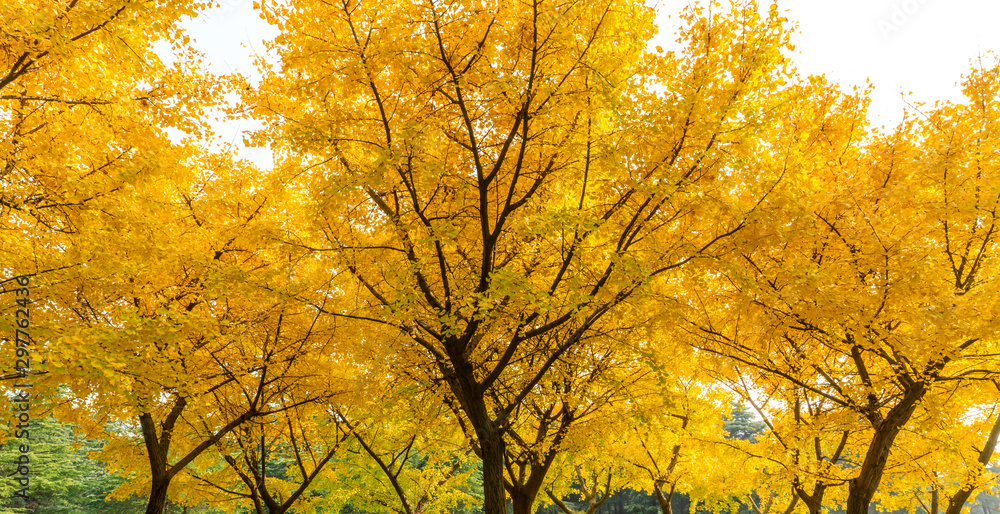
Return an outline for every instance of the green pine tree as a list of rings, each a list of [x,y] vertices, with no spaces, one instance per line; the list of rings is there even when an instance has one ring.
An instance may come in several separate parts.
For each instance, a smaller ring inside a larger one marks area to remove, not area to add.
[[[732,413],[723,426],[724,430],[728,433],[728,438],[735,439],[746,440],[754,443],[757,435],[763,433],[766,429],[766,424],[762,421],[756,420],[756,415],[744,405],[737,402],[733,402],[733,406]]]
[[[88,453],[98,451],[103,443],[74,435],[72,425],[61,423],[50,417],[40,417],[31,420],[28,438],[11,438],[0,449],[0,472],[4,477],[0,489],[3,501],[0,505],[0,514],[32,512],[43,512],[51,514],[122,514],[136,512],[144,506],[141,499],[125,502],[105,501],[106,495],[121,483],[121,479],[106,472],[103,464],[88,457]],[[26,442],[29,446],[30,469],[28,501],[14,495],[15,489],[20,487],[13,480],[20,452],[19,447]]]

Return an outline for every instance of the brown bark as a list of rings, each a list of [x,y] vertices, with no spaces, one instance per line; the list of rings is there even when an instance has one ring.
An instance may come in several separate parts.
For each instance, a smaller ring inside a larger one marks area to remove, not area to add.
[[[523,488],[517,488],[510,495],[513,514],[531,514],[534,501],[537,496],[538,489],[530,490]]]
[[[921,382],[916,382],[906,390],[900,402],[893,407],[882,420],[877,411],[868,413],[875,426],[875,432],[857,476],[849,482],[849,491],[846,508],[846,514],[867,514],[870,504],[880,482],[895,439],[901,429],[910,418],[919,402],[927,393],[927,385]]]
[[[146,514],[162,514],[165,507],[167,491],[171,479],[208,448],[215,444],[228,433],[255,415],[255,406],[209,436],[172,465],[168,461],[169,451],[176,422],[188,404],[184,397],[178,397],[171,410],[161,423],[159,433],[151,413],[144,413],[138,416],[147,456],[150,465],[151,487]]]
[[[150,413],[141,414],[139,419],[147,455],[150,465],[151,486],[149,498],[147,503],[146,514],[162,514],[165,508],[168,487],[173,475],[169,470],[167,458],[171,441],[171,433],[177,419],[186,406],[186,401],[183,397],[178,399],[174,406],[163,422],[161,434],[157,436],[157,429]]]
[[[439,363],[451,389],[472,426],[478,445],[478,454],[483,464],[483,472],[484,514],[507,514],[506,494],[504,488],[504,468],[506,445],[501,428],[498,423],[490,414],[482,391],[475,378],[473,367],[462,355],[451,355],[455,369],[452,372],[444,362]],[[447,346],[458,347],[456,341]]]
[[[525,464],[529,470],[527,480],[522,480],[514,476],[513,469],[507,469],[511,479],[505,483],[505,487],[511,500],[513,514],[532,514],[534,503],[543,484],[544,480],[557,452],[558,440],[547,454],[542,462],[531,462]]]
[[[662,514],[672,514],[672,497],[674,493],[674,488],[672,485],[669,495],[664,495],[661,484],[656,484],[654,488],[657,500],[659,504]]]
[[[170,479],[161,477],[153,479],[151,490],[145,513],[147,514],[162,514],[165,508],[168,488]]]
[[[603,493],[598,489],[597,476],[594,476],[594,483],[592,489],[588,484],[579,467],[576,470],[577,482],[582,489],[583,497],[587,505],[585,511],[578,511],[570,508],[549,490],[545,491],[551,500],[566,514],[594,514],[598,508],[606,502],[611,494],[611,483],[612,477],[609,471],[603,490]]]
[[[991,460],[1000,436],[1000,416],[997,416],[986,442],[978,457],[978,462],[984,468]],[[975,490],[975,485],[970,483],[966,485],[950,498],[946,512],[946,514],[961,514],[962,509],[969,498]],[[937,514],[936,510],[933,514]]]
[[[499,430],[492,427],[485,427],[481,429],[477,427],[483,465],[484,509],[484,514],[506,514],[506,497],[503,484],[503,470],[505,450],[505,443]]]
[[[823,509],[823,499],[827,485],[818,481],[814,484],[812,494],[808,494],[797,483],[794,487],[797,498],[801,499],[806,506],[810,514],[821,514]]]
[[[576,411],[566,406],[566,401],[551,403],[546,410],[536,413],[538,423],[533,440],[527,440],[515,431],[511,431],[511,446],[505,457],[507,476],[505,487],[511,499],[513,514],[532,514],[535,500],[555,459],[561,448],[562,442],[569,428],[576,420],[578,415]],[[578,482],[588,502],[593,501],[593,496],[578,466],[575,470]],[[571,389],[567,382],[563,393],[570,393]],[[550,498],[555,498],[550,491],[546,491]],[[546,448],[542,452],[536,448]],[[560,505],[561,499],[555,504]],[[561,403],[557,408],[556,403]]]

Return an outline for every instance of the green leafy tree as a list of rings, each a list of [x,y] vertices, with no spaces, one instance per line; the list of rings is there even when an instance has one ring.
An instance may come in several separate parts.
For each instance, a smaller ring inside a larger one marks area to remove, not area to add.
[[[744,405],[738,402],[734,402],[732,411],[729,417],[724,424],[723,428],[730,438],[748,441],[755,442],[757,436],[765,431],[767,425],[761,420],[757,420],[753,412]]]
[[[30,438],[10,438],[0,450],[0,472],[5,478],[0,492],[6,500],[0,512],[42,512],[50,514],[119,513],[124,514],[140,510],[145,502],[140,499],[117,501],[106,500],[107,495],[122,483],[122,479],[105,471],[103,463],[90,458],[87,454],[101,450],[103,442],[75,434],[72,425],[60,422],[51,417],[40,417],[31,421]],[[27,501],[14,495],[14,486],[10,480],[22,443],[30,446],[30,478]]]

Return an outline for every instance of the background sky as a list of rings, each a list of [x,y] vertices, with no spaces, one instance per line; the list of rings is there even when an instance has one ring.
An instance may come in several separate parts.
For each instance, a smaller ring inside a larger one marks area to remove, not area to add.
[[[936,100],[958,100],[962,98],[959,81],[981,54],[986,62],[990,51],[1000,52],[1000,0],[779,0],[778,7],[798,28],[793,40],[796,47],[793,58],[800,72],[821,75],[844,85],[864,85],[867,79],[874,87],[870,115],[875,125],[893,126],[901,120],[906,103],[932,102]],[[262,42],[277,32],[259,18],[252,7],[253,0],[219,0],[219,6],[186,23],[186,27],[217,73],[236,71],[254,77],[253,54],[265,51]],[[688,0],[658,0],[662,31],[656,43],[668,48],[674,37],[671,33],[676,13],[688,4]],[[241,130],[254,127],[248,122],[219,125],[218,133],[224,140],[239,144]],[[264,150],[243,149],[240,153],[261,165],[269,165],[270,155]]]

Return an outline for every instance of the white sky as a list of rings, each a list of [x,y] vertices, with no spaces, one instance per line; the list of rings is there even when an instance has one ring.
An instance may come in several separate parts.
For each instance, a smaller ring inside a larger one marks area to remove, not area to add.
[[[911,102],[962,99],[959,82],[971,67],[971,60],[990,51],[1000,51],[1000,2],[993,0],[782,0],[779,6],[788,10],[788,18],[799,22],[799,33],[796,37],[796,60],[801,71],[816,74],[823,74],[843,84],[863,84],[867,77],[874,85],[872,113],[883,124],[894,125],[902,119],[903,101],[899,94],[913,92]]]
[[[961,94],[958,83],[971,66],[970,60],[989,51],[1000,51],[1000,0],[779,0],[779,7],[791,21],[798,23],[798,31],[793,40],[796,46],[794,58],[800,72],[823,75],[844,85],[862,85],[868,78],[875,87],[871,116],[877,125],[894,125],[901,119],[905,104],[900,94],[913,92],[908,101],[960,100]],[[220,5],[186,24],[192,36],[207,55],[215,72],[237,71],[253,77],[252,53],[264,51],[261,41],[274,35],[274,29],[261,20],[252,9],[253,0],[218,0]],[[245,124],[228,124],[219,129],[220,137],[239,144],[239,129],[250,127]],[[664,15],[678,12],[688,0],[660,0],[660,12]],[[266,152],[249,150],[243,154],[261,165],[270,161]],[[672,40],[669,32],[670,18],[664,17],[661,37]]]

